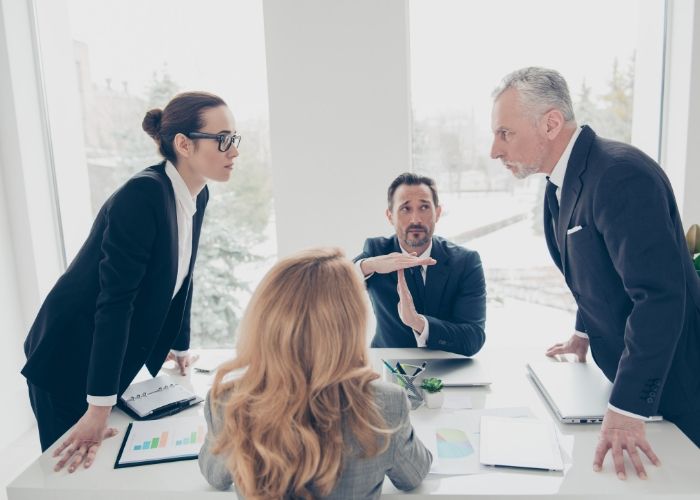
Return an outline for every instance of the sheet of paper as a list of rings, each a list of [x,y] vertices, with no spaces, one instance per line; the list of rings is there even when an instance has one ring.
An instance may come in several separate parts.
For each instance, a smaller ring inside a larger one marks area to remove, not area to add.
[[[411,417],[416,434],[431,452],[434,458],[430,473],[446,475],[466,475],[491,471],[479,463],[479,439],[480,419],[482,415],[493,415],[513,417],[528,417],[532,415],[529,409],[524,407],[506,408],[470,410],[456,410],[448,412],[437,412],[430,410],[422,410],[412,413]]]
[[[207,428],[203,415],[188,417],[179,417],[148,421],[138,421],[133,423],[118,464],[130,464],[144,462],[152,462],[176,458],[191,457],[196,457],[204,441]]]

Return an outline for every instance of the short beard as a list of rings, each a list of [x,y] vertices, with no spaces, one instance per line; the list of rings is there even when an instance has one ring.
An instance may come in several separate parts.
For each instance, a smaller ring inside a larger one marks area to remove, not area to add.
[[[539,166],[533,164],[527,165],[520,163],[511,163],[513,175],[518,179],[525,179],[531,175],[539,172]]]
[[[427,235],[423,238],[419,240],[412,240],[412,241],[408,239],[408,235],[407,234],[403,241],[406,245],[412,248],[417,248],[421,247],[425,245],[431,240],[431,236]]]

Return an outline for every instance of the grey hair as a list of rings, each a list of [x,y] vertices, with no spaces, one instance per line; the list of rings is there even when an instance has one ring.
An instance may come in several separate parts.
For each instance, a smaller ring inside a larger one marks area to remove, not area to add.
[[[567,122],[575,119],[572,103],[567,83],[560,73],[554,70],[537,67],[527,67],[512,72],[504,77],[500,84],[492,93],[494,101],[510,88],[518,90],[521,103],[529,112],[536,116],[553,108],[559,110]]]

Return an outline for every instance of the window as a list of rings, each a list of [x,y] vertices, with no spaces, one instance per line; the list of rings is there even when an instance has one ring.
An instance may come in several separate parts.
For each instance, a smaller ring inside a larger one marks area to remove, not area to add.
[[[187,90],[205,90],[220,95],[233,111],[243,140],[230,182],[223,184],[210,183],[211,196],[200,241],[192,309],[192,347],[231,347],[237,323],[254,287],[275,258],[276,247],[269,162],[269,133],[262,5],[255,0],[206,0],[194,4],[185,0],[136,1],[70,0],[59,5],[67,6],[67,12],[56,12],[57,6],[39,1],[39,37],[45,69],[49,118],[52,123],[54,149],[63,136],[61,125],[67,123],[65,113],[76,113],[83,137],[81,156],[85,169],[61,169],[60,158],[55,160],[61,208],[75,197],[83,195],[94,216],[110,194],[136,172],[160,161],[154,142],[140,128],[146,110],[164,106],[175,93]],[[51,76],[51,63],[56,58],[71,62],[76,74],[61,88]],[[83,241],[89,227],[82,225],[70,244],[71,210],[62,210],[64,232],[68,234],[68,261],[77,251],[76,241]],[[78,94],[79,110],[69,109],[60,114],[60,94]],[[61,36],[71,39],[63,48],[52,41]],[[88,186],[82,194],[74,187],[81,182]],[[46,12],[54,8],[53,17]]]
[[[553,265],[544,242],[542,220],[544,185],[542,176],[533,176],[524,181],[515,180],[499,161],[489,159],[491,141],[491,93],[506,74],[524,66],[543,66],[559,70],[568,82],[579,124],[590,124],[599,135],[635,144],[658,159],[663,57],[664,2],[636,0],[578,2],[554,0],[467,2],[456,0],[410,0],[411,73],[413,120],[413,169],[437,179],[444,211],[437,231],[449,239],[479,251],[484,264],[490,301],[489,322],[508,323],[508,318],[522,318],[520,310],[529,317],[554,318],[551,327],[572,331],[575,305],[558,269]]]

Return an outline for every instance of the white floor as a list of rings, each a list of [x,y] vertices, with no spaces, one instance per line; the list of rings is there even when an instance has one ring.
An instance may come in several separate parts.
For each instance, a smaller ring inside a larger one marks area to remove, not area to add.
[[[32,428],[15,441],[0,451],[0,500],[7,500],[6,486],[33,461],[41,454],[37,427],[34,425]]]

